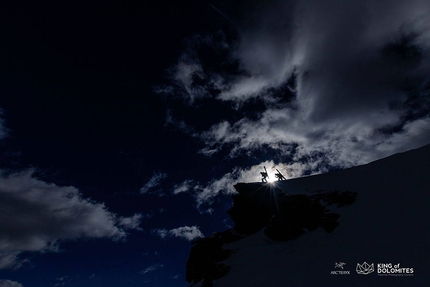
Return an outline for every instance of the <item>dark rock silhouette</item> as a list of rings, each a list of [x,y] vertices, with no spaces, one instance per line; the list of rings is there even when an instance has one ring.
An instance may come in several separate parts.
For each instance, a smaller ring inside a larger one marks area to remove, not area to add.
[[[332,212],[324,205],[336,205],[340,207],[354,202],[356,197],[356,193],[347,191],[317,191],[310,195],[302,194],[289,195],[284,192],[275,185],[238,183],[235,187],[239,194],[233,195],[234,205],[228,212],[235,224],[234,229],[245,234],[251,234],[263,228],[266,235],[273,240],[288,240],[296,238],[307,231],[311,231],[320,227],[328,232],[332,232],[339,224],[336,220],[341,216]]]
[[[208,237],[199,239],[193,242],[193,246],[191,250],[189,258],[186,265],[186,281],[195,283],[204,280],[202,287],[207,287],[212,286],[212,280],[214,280],[222,277],[229,271],[230,267],[220,262],[227,259],[234,251],[223,248],[223,245],[232,242],[236,241],[244,237],[244,236],[231,229],[224,231],[215,233]]]

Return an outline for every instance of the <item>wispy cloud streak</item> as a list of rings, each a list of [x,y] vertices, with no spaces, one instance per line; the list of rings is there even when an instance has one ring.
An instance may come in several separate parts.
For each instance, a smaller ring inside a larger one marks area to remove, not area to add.
[[[169,230],[165,229],[156,229],[152,231],[152,233],[158,235],[160,238],[164,239],[168,237],[177,237],[185,239],[188,241],[191,241],[197,238],[203,237],[204,236],[202,232],[200,230],[198,226],[182,226],[184,227],[180,227]]]
[[[144,184],[144,186],[140,189],[140,193],[143,194],[150,192],[150,190],[155,188],[160,185],[161,182],[166,178],[167,178],[167,174],[163,173],[155,173],[148,182]]]

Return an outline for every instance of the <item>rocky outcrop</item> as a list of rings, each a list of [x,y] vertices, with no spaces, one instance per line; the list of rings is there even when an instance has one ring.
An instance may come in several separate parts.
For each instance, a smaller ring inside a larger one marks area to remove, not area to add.
[[[199,239],[193,242],[193,246],[191,250],[189,258],[186,265],[187,268],[186,273],[186,280],[193,285],[194,283],[201,282],[203,287],[208,287],[212,286],[212,281],[220,278],[226,274],[229,271],[230,267],[220,262],[224,261],[226,259],[232,254],[233,250],[224,249],[224,245],[238,240],[244,237],[244,236],[231,229],[224,231],[215,233],[208,237]]]
[[[340,207],[354,202],[356,197],[356,193],[348,191],[316,191],[309,194],[287,194],[275,185],[254,183],[239,183],[235,187],[238,192],[233,198],[234,202],[233,207],[227,212],[235,224],[234,229],[245,234],[251,234],[263,228],[266,235],[273,240],[288,240],[293,239],[301,235],[305,232],[314,230],[319,227],[323,228],[326,232],[331,232],[340,224],[336,221],[341,215],[332,213],[327,206],[334,205]]]

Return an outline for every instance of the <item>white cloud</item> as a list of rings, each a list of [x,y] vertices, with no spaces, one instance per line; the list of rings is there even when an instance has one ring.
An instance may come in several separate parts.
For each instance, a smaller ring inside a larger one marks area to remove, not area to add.
[[[178,185],[175,185],[173,189],[173,193],[176,195],[177,194],[186,192],[192,190],[194,186],[195,185],[193,180],[185,180],[185,181]]]
[[[204,79],[206,76],[199,59],[195,57],[194,52],[195,47],[213,42],[210,37],[202,37],[197,35],[188,41],[189,47],[180,57],[176,66],[172,67],[168,72],[173,83],[174,83],[174,87],[170,86],[161,86],[155,88],[155,93],[162,94],[178,97],[179,96],[185,99],[189,104],[193,104],[196,100],[204,98],[208,96],[208,92],[203,88],[194,83],[196,79]]]
[[[127,226],[127,228],[138,230],[142,230],[139,226],[141,222],[141,220],[145,217],[141,214],[134,214],[133,216],[129,217],[120,217],[118,220],[118,224],[121,226]]]
[[[155,229],[150,232],[153,233],[154,233],[160,237],[160,238],[164,239],[169,235],[169,231],[166,229]]]
[[[253,3],[247,3],[247,12],[240,16],[238,41],[221,47],[213,46],[216,51],[228,51],[226,61],[236,60],[239,68],[233,73],[229,70],[213,72],[213,66],[205,66],[205,59],[198,58],[198,53],[185,52],[187,63],[199,65],[193,71],[206,78],[205,83],[213,83],[218,90],[212,96],[219,101],[232,102],[232,109],[238,111],[235,117],[225,118],[222,114],[216,123],[201,132],[193,131],[193,135],[199,135],[206,145],[199,152],[210,157],[220,151],[229,152],[231,157],[250,155],[257,151],[269,149],[289,167],[287,174],[291,177],[326,172],[329,167],[343,168],[366,163],[392,154],[421,146],[430,142],[430,2],[426,0],[338,1],[334,0],[322,1],[317,0],[295,1],[272,0],[253,9]],[[233,184],[239,181],[255,181],[255,174],[259,172],[250,168],[237,168],[221,177],[205,184],[184,182],[173,190],[179,192],[190,191],[195,195],[198,206],[211,202],[216,195],[234,192]],[[293,74],[295,78],[295,86],[289,86],[288,100],[283,102],[273,98],[272,90],[284,87]],[[207,86],[184,81],[184,85],[188,85],[203,95]],[[256,98],[265,102],[254,110],[243,103],[251,104]],[[245,176],[252,169],[253,178]],[[198,45],[191,44],[193,50],[198,50]],[[186,126],[191,130],[187,124],[181,121],[181,126]]]
[[[188,97],[191,103],[195,101],[195,99],[206,96],[204,90],[196,89],[193,85],[193,77],[203,77],[202,73],[203,73],[201,66],[197,63],[190,63],[185,60],[181,60],[178,64],[174,76],[175,80],[180,84]]]
[[[0,287],[23,287],[23,285],[15,281],[7,280],[0,280]]]
[[[183,226],[185,227],[181,227],[170,230],[169,233],[173,236],[183,238],[189,241],[191,241],[197,238],[204,237],[202,233],[197,226]]]
[[[54,287],[59,286],[65,286],[67,281],[69,281],[66,279],[70,276],[63,276],[55,279],[58,281],[60,281],[54,285]]]
[[[222,89],[218,99],[239,103],[255,97],[269,98],[268,88],[280,86],[294,71],[297,76],[296,98],[287,105],[270,106],[255,118],[244,118],[231,122],[222,120],[201,135],[207,146],[200,151],[209,157],[221,149],[230,149],[232,156],[264,148],[271,148],[279,151],[287,157],[292,156],[294,160],[317,153],[326,153],[331,164],[343,167],[364,163],[430,142],[430,135],[420,122],[428,122],[428,117],[422,116],[430,110],[429,96],[430,92],[430,23],[429,19],[430,5],[428,1],[370,1],[348,2],[311,0],[307,1],[274,1],[253,15],[256,21],[241,31],[239,46],[234,54],[248,73]],[[411,116],[417,106],[408,106],[412,96],[404,85],[413,85],[418,95],[413,98],[423,112],[421,116]],[[415,56],[402,55],[401,50],[407,48],[418,51]],[[385,127],[401,126],[401,131],[383,133]],[[292,145],[298,145],[294,155],[288,148]]]
[[[140,221],[140,215],[136,214],[130,217],[122,217],[108,211],[104,204],[83,198],[79,191],[73,186],[58,186],[52,183],[48,183],[33,177],[33,170],[28,170],[23,172],[7,175],[3,172],[0,176],[0,208],[1,212],[0,221],[0,268],[18,267],[26,260],[20,258],[20,254],[26,251],[36,252],[57,251],[59,242],[63,240],[72,240],[80,238],[110,238],[114,240],[120,240],[126,238],[126,229],[137,229]]]
[[[152,189],[156,187],[166,178],[167,178],[167,174],[163,173],[155,173],[147,183],[141,188],[140,193],[142,194],[147,193]]]
[[[143,275],[147,273],[152,272],[164,266],[162,265],[164,264],[154,264],[150,266],[139,272],[139,274]]]
[[[176,237],[183,238],[189,241],[191,241],[197,238],[204,237],[198,226],[182,226],[184,227],[180,227],[169,230],[165,229],[156,229],[151,232],[154,233],[163,239],[167,237]]]

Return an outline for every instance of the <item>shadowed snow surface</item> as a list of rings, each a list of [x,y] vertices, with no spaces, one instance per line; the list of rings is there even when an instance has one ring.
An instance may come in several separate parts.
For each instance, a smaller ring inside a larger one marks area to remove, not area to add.
[[[268,238],[262,230],[233,243],[225,244],[225,248],[236,251],[223,263],[230,267],[229,272],[223,277],[213,282],[214,286],[259,286],[263,287],[278,286],[429,286],[430,250],[428,246],[430,239],[429,207],[430,203],[430,145],[422,148],[399,154],[361,166],[327,174],[295,179],[277,183],[277,187],[290,194],[312,194],[319,190],[347,190],[357,193],[357,199],[353,204],[339,208],[329,205],[331,210],[341,215],[338,220],[340,225],[330,234],[319,228],[290,241],[275,241]],[[400,264],[401,268],[414,268],[413,276],[377,276],[377,263]],[[375,263],[375,272],[367,275],[360,275],[355,271],[357,263]],[[335,267],[335,262],[345,262],[344,270],[350,270],[350,275],[335,275],[329,273],[333,270],[343,270]]]

